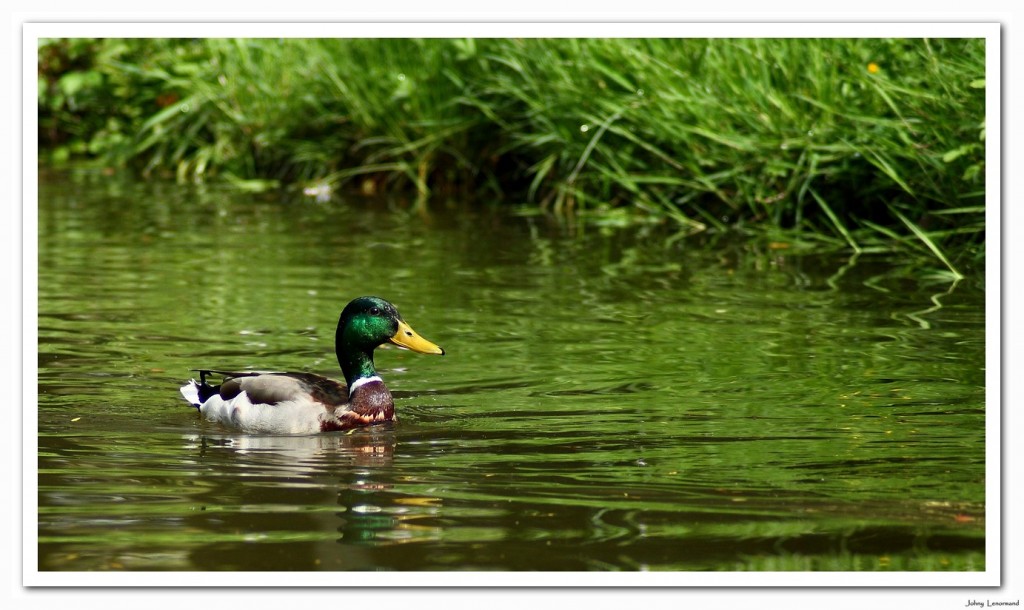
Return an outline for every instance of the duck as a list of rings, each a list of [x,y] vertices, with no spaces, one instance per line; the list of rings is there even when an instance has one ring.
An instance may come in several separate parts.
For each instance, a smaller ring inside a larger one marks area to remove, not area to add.
[[[422,337],[411,328],[391,302],[379,297],[365,296],[352,299],[341,312],[335,336],[335,351],[345,382],[306,372],[237,372],[213,369],[192,369],[199,373],[200,381],[193,379],[180,388],[181,395],[207,420],[248,433],[291,434],[309,434],[345,430],[396,421],[393,397],[374,367],[374,350],[386,342],[422,354],[445,355],[444,349]],[[218,386],[206,380],[211,376],[222,378]]]

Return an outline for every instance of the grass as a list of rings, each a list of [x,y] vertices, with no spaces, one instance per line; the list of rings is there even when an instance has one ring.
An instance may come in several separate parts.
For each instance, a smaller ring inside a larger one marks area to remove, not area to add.
[[[826,233],[854,252],[879,241],[930,252],[957,276],[956,257],[984,256],[984,41],[979,39],[333,39],[79,40],[46,40],[40,47],[40,136],[52,159],[90,158],[111,167],[130,167],[144,175],[169,175],[181,180],[228,179],[242,187],[322,185],[334,189],[355,185],[365,192],[412,191],[421,206],[438,197],[458,196],[531,202],[561,212],[628,209],[673,220],[687,232],[766,226]]]

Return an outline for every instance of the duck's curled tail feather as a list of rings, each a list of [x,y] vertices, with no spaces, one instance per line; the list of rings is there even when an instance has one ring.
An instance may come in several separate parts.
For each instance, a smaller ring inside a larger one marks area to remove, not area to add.
[[[214,371],[204,370],[197,370],[200,374],[200,382],[193,379],[179,389],[185,400],[198,409],[207,400],[212,396],[219,395],[220,386],[207,383],[206,376]]]

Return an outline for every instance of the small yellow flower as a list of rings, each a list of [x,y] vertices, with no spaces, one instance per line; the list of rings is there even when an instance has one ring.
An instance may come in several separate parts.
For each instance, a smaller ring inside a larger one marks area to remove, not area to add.
[[[876,63],[872,62],[867,65],[867,68],[868,72],[873,74],[878,72],[880,68],[879,67]]]

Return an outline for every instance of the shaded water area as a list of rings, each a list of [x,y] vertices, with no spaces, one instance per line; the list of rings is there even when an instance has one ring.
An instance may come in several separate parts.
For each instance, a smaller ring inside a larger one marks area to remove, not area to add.
[[[976,276],[955,285],[911,276],[883,256],[823,255],[729,240],[673,239],[668,227],[604,227],[503,208],[432,205],[428,216],[397,203],[342,197],[324,205],[305,198],[228,193],[212,189],[41,173],[39,210],[38,550],[40,570],[982,570],[985,566],[984,286]],[[399,422],[348,433],[296,436],[247,436],[204,421],[177,394],[194,367],[304,370],[339,377],[332,341],[339,311],[350,298],[367,293],[388,297],[418,332],[447,349],[444,358],[378,349],[377,368],[395,395]]]

